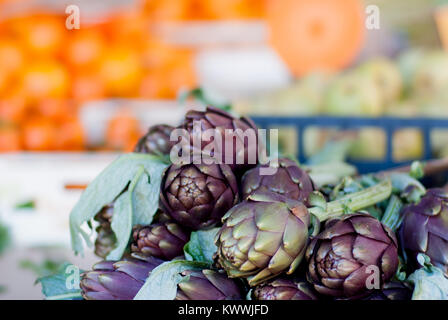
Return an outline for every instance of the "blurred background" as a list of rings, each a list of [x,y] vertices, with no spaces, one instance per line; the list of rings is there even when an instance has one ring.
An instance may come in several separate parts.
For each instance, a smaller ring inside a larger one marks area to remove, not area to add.
[[[350,160],[381,161],[387,154],[387,135],[380,125],[383,117],[448,119],[448,1],[434,0],[103,0],[0,0],[0,299],[41,299],[40,288],[33,285],[35,278],[52,271],[63,261],[68,260],[83,267],[97,260],[93,255],[82,258],[71,255],[68,225],[68,217],[84,186],[121,152],[130,152],[149,126],[160,123],[177,125],[187,109],[211,103],[220,106],[231,105],[236,113],[254,116],[314,117],[318,120],[321,115],[372,117],[378,119],[378,125],[342,132],[343,137],[351,139]],[[424,158],[424,137],[418,127],[398,129],[392,136],[392,159],[403,162]],[[304,131],[303,146],[306,157],[315,154],[327,141],[341,136],[340,130],[315,126]],[[430,148],[432,158],[448,157],[448,128],[431,130]],[[298,155],[297,127],[281,127],[280,145],[284,153]],[[73,4],[79,8],[80,29],[69,29],[66,23],[72,12],[65,9]]]

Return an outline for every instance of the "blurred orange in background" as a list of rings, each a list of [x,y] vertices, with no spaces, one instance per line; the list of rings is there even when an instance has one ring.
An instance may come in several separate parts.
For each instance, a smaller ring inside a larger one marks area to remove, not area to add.
[[[63,48],[62,44],[65,42],[67,34],[66,35],[65,20],[63,17],[45,15],[41,16],[37,15],[21,19],[15,26],[13,34],[21,40],[27,52],[28,53],[33,56],[56,56],[61,53]]]
[[[57,136],[56,126],[49,120],[44,118],[33,118],[26,121],[23,125],[23,143],[26,150],[37,151],[49,151],[54,149],[56,145],[55,140]]]
[[[257,19],[264,16],[264,0],[140,0],[140,6],[129,7],[107,16],[98,11],[99,23],[84,24],[80,30],[67,30],[65,26],[66,12],[50,13],[44,7],[38,10],[11,10],[15,15],[0,19],[0,124],[8,124],[8,129],[3,129],[0,141],[0,151],[16,151],[20,149],[38,151],[61,150],[78,150],[86,147],[85,133],[77,117],[78,110],[84,103],[95,100],[115,98],[176,99],[180,89],[196,87],[197,81],[194,66],[195,51],[190,48],[180,48],[163,42],[153,28],[158,22],[219,19]],[[129,149],[140,133],[135,118],[122,114],[110,123],[108,132],[104,134],[105,145],[115,150],[122,148]],[[14,7],[20,2],[8,1],[6,5]],[[12,142],[6,142],[6,137],[10,137]]]
[[[85,146],[85,135],[81,124],[76,117],[67,117],[57,128],[58,134],[55,140],[55,147],[57,150],[72,151],[78,151],[82,150]]]
[[[137,119],[131,115],[132,114],[125,109],[116,114],[107,124],[106,137],[106,148],[114,150],[123,150],[129,152],[133,150],[138,140],[142,133],[140,129],[140,125]]]
[[[261,18],[264,16],[265,8],[265,1],[255,0],[228,0],[224,1],[220,0],[208,0],[202,2],[204,7],[204,11],[207,13],[209,18],[214,19],[244,19]]]
[[[64,51],[67,62],[74,69],[81,69],[90,68],[98,64],[106,47],[104,36],[97,30],[92,28],[87,29],[73,30],[70,35],[70,41],[68,41],[67,46]]]
[[[195,5],[194,0],[145,0],[144,3],[144,11],[152,20],[163,21],[170,21],[183,20],[188,18],[189,14],[189,10],[196,9]]]
[[[32,62],[24,68],[22,76],[22,88],[31,101],[38,101],[47,98],[62,98],[67,97],[69,90],[70,83],[69,76],[65,67],[59,62],[52,60],[43,60]]]
[[[97,100],[105,97],[105,89],[103,81],[95,72],[90,72],[86,72],[77,74],[72,81],[71,94],[72,97],[76,103],[81,104],[87,101]]]
[[[138,85],[142,76],[142,70],[140,60],[137,53],[125,47],[117,46],[108,49],[104,54],[101,60],[98,71],[101,78],[105,85],[107,95],[114,97],[118,96],[121,97],[130,97],[136,95]]]
[[[0,41],[0,71],[8,73],[12,73],[19,69],[23,66],[25,59],[24,55],[25,53],[23,48],[21,48],[18,42],[11,39],[6,38],[2,38]]]
[[[270,0],[267,15],[271,33],[271,42],[296,76],[301,76],[314,71],[335,72],[349,65],[359,53],[364,41],[364,19],[363,4],[361,0],[284,0],[280,1]]]
[[[19,130],[17,127],[9,126],[0,126],[0,152],[13,152],[22,150],[21,135]]]
[[[0,123],[14,124],[18,124],[22,122],[26,118],[27,108],[25,99],[23,97],[15,96],[5,96],[0,102]]]

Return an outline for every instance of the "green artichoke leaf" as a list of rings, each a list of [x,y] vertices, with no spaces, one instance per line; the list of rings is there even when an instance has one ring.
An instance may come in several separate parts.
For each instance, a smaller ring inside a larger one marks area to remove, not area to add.
[[[414,291],[412,296],[412,300],[448,300],[448,279],[444,275],[443,271],[438,268],[434,266],[427,266],[419,269],[409,276],[408,281],[414,284]]]
[[[419,161],[415,161],[413,162],[412,162],[409,174],[412,178],[419,179],[423,178],[424,176],[424,164]]]
[[[83,271],[78,268],[67,262],[61,265],[58,269],[56,273],[38,278],[35,283],[40,283],[42,287],[42,292],[46,300],[82,300],[81,291],[79,284],[80,275]]]
[[[328,141],[318,153],[310,157],[307,162],[308,165],[319,165],[331,163],[336,162],[344,162],[347,158],[354,142],[353,139],[344,139],[339,141]]]
[[[335,161],[335,162],[330,163],[313,165],[309,166],[302,166],[303,169],[307,170],[310,176],[317,188],[321,188],[322,186],[331,184],[335,185],[341,182],[344,177],[353,176],[357,174],[357,168],[347,163]]]
[[[186,102],[190,97],[196,100],[206,106],[210,105],[223,110],[229,112],[233,111],[233,108],[231,104],[227,103],[220,103],[217,101],[211,101],[214,100],[210,98],[204,90],[204,89],[199,87],[188,91],[182,92],[179,96],[178,100],[180,104],[185,104]]]
[[[123,254],[126,249],[129,239],[130,234],[132,231],[132,217],[133,213],[132,198],[132,191],[128,190],[121,195],[117,199],[114,206],[114,213],[112,217],[111,228],[114,233],[116,238],[116,242],[113,250],[107,255],[106,260],[120,260]],[[136,184],[137,180],[133,180],[132,184]]]
[[[136,184],[132,194],[133,214],[133,225],[138,224],[143,225],[147,225],[151,224],[158,207],[160,185],[161,185],[162,174],[154,174],[150,174],[145,170],[139,177],[137,184]]]
[[[420,198],[426,193],[426,188],[417,180],[406,173],[392,173],[389,175],[392,182],[392,186],[394,193],[398,194],[408,202],[415,203],[419,202]]]
[[[123,197],[120,201],[120,209],[114,210],[115,224],[114,232],[118,231],[120,219],[127,220],[131,217],[131,225],[144,222],[146,224],[150,223],[158,207],[158,197],[161,178],[163,171],[167,165],[159,158],[153,155],[145,154],[130,153],[119,157],[106,168],[90,183],[73,209],[70,215],[70,228],[72,248],[77,253],[83,253],[84,241],[90,248],[92,244],[89,233],[83,228],[85,224],[89,224],[97,213],[105,206],[117,199]],[[132,182],[136,183],[130,193],[123,192]],[[130,205],[124,205],[124,198],[130,198]],[[123,228],[128,229],[128,223]],[[145,195],[150,195],[146,200]]]
[[[193,261],[204,262],[212,264],[213,262],[213,255],[217,252],[217,247],[215,244],[214,239],[216,235],[220,228],[215,228],[208,230],[204,230],[193,232],[191,233],[190,240],[184,247],[184,252],[185,256],[188,261]]]
[[[153,270],[143,286],[134,298],[134,300],[172,300],[176,297],[177,291],[177,285],[182,281],[182,277],[180,273],[186,270],[201,270],[210,267],[209,263],[193,261],[179,260],[173,260],[175,261],[166,262],[160,265]]]

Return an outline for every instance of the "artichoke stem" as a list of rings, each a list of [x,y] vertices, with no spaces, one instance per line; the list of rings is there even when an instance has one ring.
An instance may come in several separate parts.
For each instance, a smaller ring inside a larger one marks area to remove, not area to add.
[[[394,195],[392,195],[389,202],[381,221],[384,225],[388,226],[391,230],[395,232],[400,226],[403,220],[403,215],[400,213],[402,213],[403,203],[398,196]]]
[[[346,213],[352,213],[362,209],[366,208],[386,199],[391,195],[392,189],[391,181],[387,179],[373,186],[358,192],[350,194],[332,202],[327,203],[325,210],[321,210],[320,208],[310,208],[310,213],[314,215],[322,222],[326,220],[340,216]]]

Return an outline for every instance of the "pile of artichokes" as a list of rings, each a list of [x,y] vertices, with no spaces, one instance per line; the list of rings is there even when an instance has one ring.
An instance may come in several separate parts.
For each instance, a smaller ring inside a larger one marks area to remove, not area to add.
[[[448,193],[440,189],[427,190],[409,174],[374,175],[345,178],[335,185],[317,185],[308,172],[293,159],[283,158],[271,163],[249,163],[247,154],[253,151],[254,145],[243,142],[244,150],[233,150],[244,153],[245,162],[236,164],[168,163],[161,176],[157,207],[139,208],[140,212],[156,212],[150,224],[133,224],[126,247],[118,260],[110,261],[107,256],[116,249],[119,236],[115,231],[114,219],[123,203],[118,196],[98,211],[93,219],[96,223],[95,254],[105,259],[81,274],[80,288],[83,299],[107,299],[130,300],[149,296],[182,300],[239,300],[243,299],[278,300],[355,299],[377,300],[412,299],[415,282],[407,280],[413,272],[422,268],[438,268],[448,277]],[[213,128],[224,136],[228,129],[258,130],[250,119],[236,117],[220,109],[209,107],[204,111],[189,111],[179,128],[187,129],[193,137],[193,121],[198,121],[203,130]],[[174,144],[170,139],[170,132],[175,128],[165,125],[158,125],[150,129],[139,141],[134,153],[152,155],[166,161]],[[155,288],[163,275],[172,282],[162,283],[160,288],[174,288],[165,296],[154,296]],[[273,175],[262,175],[260,168],[273,165],[277,169]],[[130,191],[134,187],[131,181],[120,194]],[[421,253],[426,259],[426,265],[419,264]],[[236,159],[236,155],[223,155],[223,159]]]

